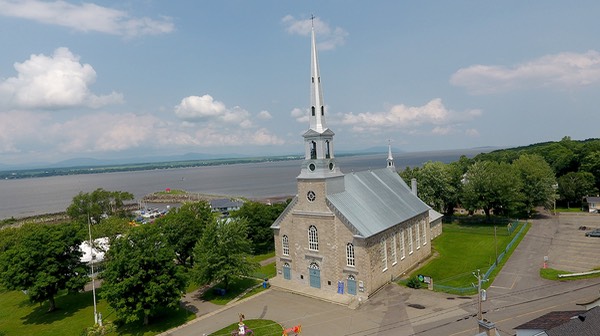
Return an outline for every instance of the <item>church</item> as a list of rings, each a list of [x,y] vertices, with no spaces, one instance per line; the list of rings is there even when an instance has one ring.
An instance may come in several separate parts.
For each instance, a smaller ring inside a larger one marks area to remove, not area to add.
[[[382,159],[382,169],[344,174],[337,165],[334,153],[334,132],[326,126],[327,113],[323,99],[314,28],[311,37],[311,105],[309,111],[309,129],[303,134],[305,154],[297,181],[297,194],[271,227],[274,232],[277,276],[272,281],[277,287],[326,299],[332,297],[349,304],[367,299],[386,284],[412,269],[431,254],[432,226],[436,235],[441,231],[441,216],[416,196],[416,182],[410,189],[396,171],[390,147],[388,151],[387,162]]]

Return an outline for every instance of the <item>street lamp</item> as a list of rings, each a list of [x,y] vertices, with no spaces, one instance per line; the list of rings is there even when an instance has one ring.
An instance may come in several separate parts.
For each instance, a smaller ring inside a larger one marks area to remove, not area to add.
[[[102,326],[102,320],[98,318],[97,306],[96,299],[95,285],[94,262],[95,256],[93,250],[91,230],[91,224],[90,220],[89,211],[88,214],[87,218],[88,226],[89,239],[90,249],[90,254],[91,258],[90,263],[91,272],[92,286],[93,297],[94,313],[94,318],[95,324],[100,324],[98,325]]]

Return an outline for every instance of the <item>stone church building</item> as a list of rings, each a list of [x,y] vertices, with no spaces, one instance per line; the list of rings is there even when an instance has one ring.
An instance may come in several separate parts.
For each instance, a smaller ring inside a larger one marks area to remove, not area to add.
[[[274,232],[277,276],[273,281],[278,286],[290,290],[328,298],[342,296],[344,302],[360,301],[366,299],[387,283],[413,268],[431,254],[431,226],[435,227],[436,236],[441,229],[441,216],[416,196],[416,185],[411,189],[396,172],[390,148],[388,152],[387,163],[382,159],[382,169],[343,174],[337,164],[334,154],[334,133],[326,124],[327,113],[324,103],[316,48],[315,33],[313,28],[311,43],[311,106],[309,112],[310,126],[304,134],[305,155],[297,181],[297,195],[271,227]]]

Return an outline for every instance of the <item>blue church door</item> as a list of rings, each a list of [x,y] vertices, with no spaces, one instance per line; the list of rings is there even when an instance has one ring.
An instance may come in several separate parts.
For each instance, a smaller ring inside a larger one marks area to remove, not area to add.
[[[316,263],[311,263],[309,267],[310,285],[312,287],[317,288],[321,288],[320,279],[320,272],[319,265]]]
[[[354,276],[353,275],[349,275],[347,279],[347,290],[348,294],[355,295],[357,294],[356,289],[356,280]]]
[[[284,279],[289,280],[291,280],[291,268],[289,264],[290,263],[284,263],[283,268],[283,273]]]

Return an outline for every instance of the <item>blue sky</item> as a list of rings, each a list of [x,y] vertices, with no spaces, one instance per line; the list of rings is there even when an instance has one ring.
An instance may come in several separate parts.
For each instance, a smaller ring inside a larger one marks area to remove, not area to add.
[[[275,155],[303,152],[302,134],[308,127],[306,110],[310,102],[310,17],[314,13],[328,126],[335,132],[335,150],[348,150],[384,146],[390,138],[395,151],[419,151],[468,148],[484,146],[515,146],[547,141],[558,141],[565,135],[577,140],[598,137],[600,104],[600,1],[375,1],[99,1],[0,1],[0,164],[54,162],[71,158],[118,158],[193,153],[235,153],[255,155]]]

